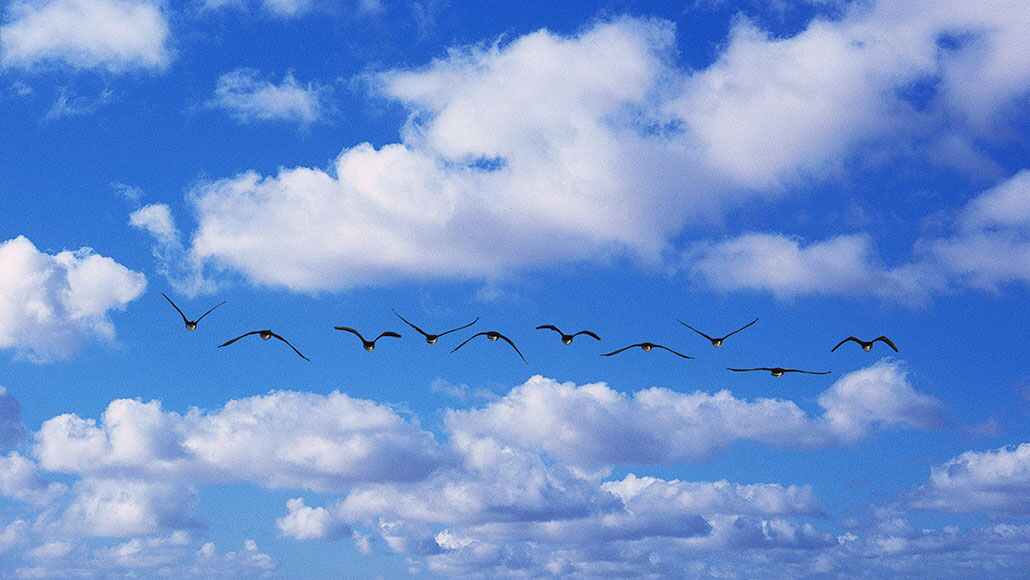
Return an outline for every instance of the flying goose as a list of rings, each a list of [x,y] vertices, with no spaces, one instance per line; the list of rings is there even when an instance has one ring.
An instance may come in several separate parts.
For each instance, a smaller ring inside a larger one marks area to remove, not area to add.
[[[758,318],[757,318],[747,324],[721,337],[713,337],[697,329],[683,321],[679,320],[680,323],[701,336],[709,340],[714,347],[718,348],[723,346],[725,340],[734,335],[748,328],[758,322]]]
[[[513,348],[523,361],[523,362],[528,364],[524,356],[512,340],[497,331],[485,331],[474,334],[456,346],[451,352],[455,352],[474,339],[480,336],[485,336],[488,340],[496,342],[498,340],[502,340],[508,343]]]
[[[406,324],[425,337],[426,342],[431,345],[436,344],[439,338],[451,333],[468,328],[476,323],[479,319],[478,317],[469,323],[446,331],[438,334],[434,334],[428,333],[402,316],[394,310],[394,314]]]
[[[878,342],[882,342],[898,353],[898,349],[896,345],[892,340],[885,336],[880,336],[870,341],[864,341],[853,336],[848,336],[831,349],[831,353],[835,351],[844,344],[848,342],[854,342],[859,345],[864,351],[869,352],[873,347],[874,343]]]
[[[554,325],[548,324],[536,326],[536,329],[541,330],[552,330],[560,335],[562,343],[569,346],[577,335],[586,335],[600,342],[602,338],[592,331],[588,330],[582,330],[571,334],[567,334]]]
[[[304,355],[285,338],[268,329],[262,329],[248,332],[222,343],[218,348],[226,347],[246,337],[254,335],[258,335],[262,340],[267,341],[274,337],[288,346],[299,356],[305,360],[310,362],[310,360]]]
[[[758,367],[756,368],[728,368],[728,370],[735,372],[742,372],[765,371],[770,372],[772,376],[779,378],[780,377],[787,373],[799,373],[817,375],[827,375],[831,374],[831,371],[811,371],[787,368],[775,367]]]
[[[196,331],[198,327],[199,322],[220,306],[224,305],[226,302],[224,301],[211,308],[195,320],[190,320],[183,312],[163,291],[161,294],[165,299],[181,316],[187,331]]]
[[[361,340],[363,348],[369,352],[374,351],[377,341],[383,337],[390,337],[399,338],[402,336],[395,332],[389,331],[381,332],[374,340],[367,340],[360,332],[353,328],[345,326],[335,326],[334,328],[339,331],[348,332],[355,335]]]
[[[654,349],[663,349],[679,357],[686,359],[693,359],[694,357],[685,355],[663,345],[649,342],[640,343],[629,345],[611,352],[602,354],[601,356],[610,357],[618,354],[629,349],[638,347],[645,352],[649,352]]]

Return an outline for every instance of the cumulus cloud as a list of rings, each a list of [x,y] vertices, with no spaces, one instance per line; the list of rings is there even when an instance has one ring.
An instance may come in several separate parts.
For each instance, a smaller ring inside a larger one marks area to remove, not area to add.
[[[300,16],[308,12],[315,4],[314,0],[261,0],[261,4],[264,10],[275,16],[285,18],[292,18]],[[218,9],[228,7],[245,7],[246,0],[204,0],[204,9]]]
[[[929,427],[938,419],[938,401],[913,389],[900,362],[883,361],[843,376],[818,398],[824,415],[812,417],[793,402],[780,399],[738,399],[728,391],[683,393],[656,387],[625,395],[601,383],[578,386],[536,376],[498,400],[480,409],[448,411],[445,421],[454,438],[491,438],[527,448],[539,449],[568,464],[586,466],[659,463],[697,459],[741,439],[777,445],[823,446],[855,441],[877,428],[894,426]],[[528,422],[537,426],[531,430],[523,428]]]
[[[172,57],[169,45],[170,29],[162,4],[151,0],[16,0],[8,5],[3,24],[0,28],[0,61],[4,66],[29,68],[43,63],[58,62],[80,69],[100,68],[114,73],[134,69],[162,70],[168,65]]]
[[[120,475],[186,481],[249,481],[263,486],[331,490],[360,481],[421,479],[446,458],[432,436],[386,407],[337,392],[326,395],[280,391],[228,402],[221,410],[209,412],[194,409],[185,415],[164,411],[159,401],[146,402],[124,399],[111,402],[99,423],[69,413],[45,421],[36,435],[35,453],[45,470],[100,476]]]
[[[286,121],[297,122],[305,125],[318,121],[325,115],[327,107],[325,100],[326,88],[313,83],[304,86],[298,83],[292,74],[287,74],[280,85],[260,78],[258,71],[251,69],[238,69],[222,75],[218,80],[214,95],[208,103],[209,106],[225,110],[242,124],[257,121]]]
[[[77,483],[73,490],[73,498],[63,515],[63,525],[66,530],[77,535],[105,537],[121,537],[152,533],[189,524],[188,516],[195,501],[193,492],[188,486],[151,480],[119,478],[86,478]]]
[[[134,537],[111,545],[92,547],[85,544],[59,540],[44,541],[27,552],[20,567],[10,569],[14,578],[128,578],[151,577],[201,578],[266,578],[275,571],[277,565],[271,556],[261,551],[254,540],[246,539],[239,550],[221,553],[211,541],[197,547],[189,533],[183,530],[175,530],[166,535]],[[7,527],[25,531],[26,523],[19,520]],[[0,531],[0,543],[4,535]]]
[[[916,506],[953,511],[980,511],[994,513],[1023,515],[1030,514],[1030,443],[1022,443],[1016,446],[981,452],[968,451],[932,469],[928,483],[920,489],[915,502]]]
[[[350,530],[334,521],[329,511],[321,507],[308,507],[302,498],[295,498],[287,501],[287,514],[276,520],[277,527],[286,536],[299,540],[336,538]]]
[[[804,175],[818,177],[869,142],[905,138],[904,124],[917,116],[898,94],[915,82],[942,77],[980,81],[955,63],[973,53],[1017,67],[990,81],[980,105],[1012,101],[1027,91],[1014,80],[1030,73],[1021,52],[1022,21],[1004,15],[1020,11],[1017,0],[999,0],[983,10],[970,10],[952,3],[917,2],[912,10],[883,3],[853,5],[837,20],[816,19],[796,36],[775,39],[744,20],[737,24],[724,50],[710,67],[691,73],[674,64],[674,28],[667,22],[626,18],[599,23],[570,38],[539,30],[500,45],[457,48],[423,68],[387,71],[373,78],[372,86],[410,111],[399,142],[376,147],[366,143],[344,149],[329,168],[289,167],[270,177],[251,172],[202,184],[190,193],[200,221],[190,247],[197,259],[240,272],[257,283],[310,292],[401,278],[447,277],[488,279],[537,265],[629,255],[654,262],[686,225],[747,199],[775,197]],[[923,273],[907,268],[884,268],[875,261],[862,237],[827,242],[847,256],[851,270],[837,270],[839,286],[863,272],[875,274],[892,294],[912,294]],[[950,95],[956,85],[945,81],[929,106],[991,113]],[[956,48],[942,47],[941,35],[968,33],[981,41]],[[253,235],[254,230],[280,232],[276,237]]]
[[[66,486],[56,482],[46,482],[39,474],[35,462],[13,451],[6,456],[0,456],[0,497],[8,497],[33,504],[40,505],[47,505],[66,491]]]
[[[19,355],[36,362],[67,358],[85,337],[98,337],[109,340],[115,337],[114,327],[108,315],[111,310],[120,310],[141,295],[146,287],[146,280],[143,274],[132,271],[110,258],[99,255],[89,248],[73,251],[63,251],[53,255],[40,251],[24,236],[0,243],[0,349],[12,349]]]
[[[807,244],[799,240],[778,234],[750,233],[720,242],[698,244],[687,253],[688,269],[703,278],[710,286],[723,291],[742,290],[767,291],[780,298],[788,298],[809,295],[874,295],[895,300],[918,301],[926,299],[932,291],[941,288],[942,276],[927,265],[905,264],[893,268],[882,264],[868,235],[845,235]]]
[[[924,242],[928,252],[954,275],[972,285],[990,289],[1009,282],[1030,282],[1030,170],[1024,169],[1005,181],[975,197],[960,212],[956,229],[952,236]]]

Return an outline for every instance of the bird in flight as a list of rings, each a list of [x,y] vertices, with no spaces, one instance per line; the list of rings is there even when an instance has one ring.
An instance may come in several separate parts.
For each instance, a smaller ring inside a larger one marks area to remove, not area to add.
[[[288,346],[299,356],[303,359],[310,362],[310,359],[303,354],[286,339],[269,329],[264,329],[247,332],[235,338],[228,340],[220,345],[219,348],[228,346],[246,337],[254,335],[258,335],[262,340],[267,341],[274,338],[284,343]]]
[[[693,357],[683,354],[663,345],[649,342],[640,343],[629,345],[611,352],[602,354],[601,356],[610,357],[633,348],[639,348],[645,352],[649,352],[654,349],[663,349],[679,357],[686,359],[693,359]]]
[[[226,302],[224,301],[211,308],[195,320],[189,319],[183,312],[163,291],[161,294],[165,299],[179,314],[181,316],[187,331],[196,331],[198,327],[199,322],[220,306],[224,305]]]
[[[428,333],[396,312],[393,313],[406,324],[425,337],[426,342],[431,345],[437,343],[438,339],[448,334],[465,329],[475,324],[479,319],[478,317],[469,323],[446,331],[438,334],[434,334]]]
[[[536,326],[536,329],[541,330],[551,330],[561,335],[561,340],[563,344],[567,345],[571,344],[576,336],[581,335],[586,335],[600,342],[601,338],[597,334],[589,330],[582,330],[571,334],[567,334],[554,325],[548,324]]]
[[[750,327],[758,322],[758,318],[757,318],[747,324],[721,337],[713,337],[680,320],[679,321],[680,323],[696,333],[710,341],[713,346],[717,348],[722,347],[726,339]]]
[[[811,371],[787,368],[775,367],[759,367],[755,368],[728,368],[728,370],[735,372],[744,372],[763,371],[770,372],[771,375],[778,378],[787,373],[797,373],[817,375],[827,375],[831,374],[831,371]]]
[[[488,340],[493,341],[503,340],[511,346],[524,362],[528,364],[524,356],[512,340],[497,331],[484,331],[475,334],[465,340],[456,346],[451,352],[455,352],[474,339],[480,336],[485,336]]]
[[[395,332],[389,331],[381,332],[374,340],[367,340],[360,332],[353,328],[345,326],[335,326],[334,328],[339,331],[348,332],[355,335],[361,340],[363,348],[369,352],[374,351],[377,342],[380,338],[389,337],[399,338],[402,336]]]
[[[885,336],[880,336],[870,341],[865,341],[853,336],[849,336],[842,340],[830,350],[833,352],[843,345],[848,342],[854,342],[861,346],[864,351],[869,352],[873,347],[874,343],[878,342],[882,342],[892,349],[896,352],[899,352],[898,348],[892,340]]]

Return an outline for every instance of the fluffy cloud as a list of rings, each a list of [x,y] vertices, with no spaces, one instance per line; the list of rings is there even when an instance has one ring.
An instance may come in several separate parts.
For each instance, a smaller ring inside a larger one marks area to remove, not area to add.
[[[982,452],[968,451],[931,470],[929,482],[921,489],[915,502],[917,506],[954,511],[982,511],[1023,515],[1030,514],[1030,443],[1023,443],[1017,446]]]
[[[1024,170],[971,200],[959,214],[957,231],[950,237],[926,242],[927,250],[950,272],[976,286],[990,288],[1008,282],[1030,282],[1030,170]]]
[[[194,502],[193,493],[187,486],[151,480],[129,479],[124,478],[110,479],[87,478],[80,481],[73,490],[74,498],[63,514],[63,526],[68,532],[78,535],[105,537],[120,537],[152,533],[189,524],[188,516]]]
[[[224,109],[240,122],[244,123],[256,121],[291,121],[303,124],[310,124],[322,118],[326,110],[324,99],[325,88],[314,84],[303,86],[298,83],[292,74],[287,74],[279,85],[261,79],[257,71],[250,69],[237,69],[221,76],[218,80],[213,98],[208,102],[209,106]]]
[[[866,144],[882,139],[908,139],[904,126],[924,122],[899,95],[914,82],[941,78],[929,107],[993,119],[991,104],[1008,103],[1024,94],[1030,66],[1022,55],[1024,22],[1007,14],[1021,11],[1017,0],[999,0],[977,11],[953,3],[921,2],[900,9],[887,2],[849,6],[838,21],[816,20],[792,38],[772,38],[744,20],[736,25],[724,51],[711,66],[691,74],[673,63],[674,31],[670,23],[626,18],[600,23],[570,38],[539,30],[502,45],[456,49],[421,69],[388,71],[373,78],[375,88],[411,112],[398,143],[375,147],[366,143],[344,149],[330,168],[288,167],[269,177],[250,172],[202,184],[191,192],[200,222],[190,247],[195,259],[239,271],[255,282],[305,291],[332,289],[399,278],[426,277],[488,278],[543,264],[629,255],[655,261],[684,226],[746,199],[775,196],[802,176],[818,176]],[[845,254],[846,264],[835,269],[834,290],[869,273],[893,296],[916,294],[924,274],[916,268],[884,268],[873,258],[867,238],[847,237],[827,242],[828,249],[791,247],[790,240],[761,240],[765,250],[795,253],[797,292],[787,283],[776,290],[792,294],[822,291],[804,275],[807,262],[833,250]],[[986,83],[959,64],[972,56],[1002,65]],[[953,97],[969,85],[982,85],[983,97],[971,100]],[[950,48],[939,40],[947,34],[976,39]]]
[[[56,482],[46,482],[39,476],[35,463],[17,453],[12,451],[6,456],[0,456],[0,497],[4,496],[39,505],[46,505],[65,492],[66,486]]]
[[[277,526],[284,535],[299,540],[334,538],[348,531],[346,526],[341,526],[334,522],[329,511],[321,507],[314,508],[306,506],[303,498],[295,498],[287,501],[287,514],[276,521]]]
[[[24,236],[0,243],[0,348],[13,349],[18,354],[35,361],[45,361],[69,357],[83,337],[94,336],[109,339],[114,338],[114,328],[108,317],[109,311],[122,309],[142,294],[146,286],[144,275],[132,271],[110,258],[99,255],[88,248],[51,255],[40,251]]]
[[[36,435],[35,452],[45,470],[94,475],[122,474],[131,476],[184,481],[250,481],[264,486],[332,490],[354,482],[417,479],[424,476],[446,458],[431,434],[408,422],[386,407],[337,392],[325,395],[290,392],[276,392],[232,401],[212,413],[194,409],[185,415],[164,411],[158,401],[115,400],[105,410],[100,424],[68,413],[46,421]]]
[[[220,554],[214,543],[208,542],[198,547],[188,532],[177,530],[167,535],[136,537],[112,545],[91,547],[84,544],[57,540],[44,542],[27,552],[22,566],[11,569],[13,578],[125,578],[156,577],[195,578],[241,578],[268,577],[276,569],[276,562],[268,555],[261,551],[253,540],[247,538],[239,550]],[[18,529],[24,531],[25,522],[16,522],[8,528],[18,525]]]
[[[901,426],[929,427],[938,419],[938,401],[913,389],[900,363],[884,361],[843,376],[818,398],[824,413],[821,417],[810,416],[792,401],[773,399],[740,400],[727,391],[682,393],[662,388],[645,389],[627,397],[602,383],[579,386],[536,376],[504,397],[480,409],[448,412],[445,421],[456,440],[490,438],[531,449],[539,449],[566,463],[588,467],[615,464],[641,464],[698,459],[737,440],[749,440],[778,445],[820,446],[855,441],[878,427]],[[528,422],[537,426],[531,430],[523,428]]]
[[[169,26],[161,3],[148,0],[14,0],[6,10],[5,22],[0,28],[0,63],[6,66],[30,67],[41,63],[61,62],[76,68],[100,68],[112,72],[120,72],[130,69],[164,69],[172,59],[169,45]]]
[[[687,255],[688,268],[716,289],[767,291],[781,298],[820,294],[845,295],[874,295],[895,300],[916,301],[925,299],[931,291],[940,287],[942,278],[930,267],[908,264],[893,268],[882,265],[868,235],[846,235],[804,245],[798,240],[777,234],[751,233],[720,242],[696,245]]]

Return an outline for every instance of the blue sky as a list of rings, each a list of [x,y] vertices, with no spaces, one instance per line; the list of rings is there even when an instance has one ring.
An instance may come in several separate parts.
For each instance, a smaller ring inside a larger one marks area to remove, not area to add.
[[[1030,270],[1029,15],[1019,1],[963,2],[581,2],[467,6],[444,2],[281,0],[19,0],[2,4],[0,42],[0,577],[656,577],[1021,577],[1030,533],[1030,370],[1024,364]],[[225,339],[258,328],[275,328],[313,360],[307,364],[282,345],[249,339],[219,350]],[[393,308],[430,331],[480,321],[431,347],[392,315]],[[333,325],[402,332],[370,353]],[[529,361],[483,339],[448,352],[471,333],[493,328],[512,336]],[[833,371],[830,376],[731,374],[728,366],[781,366]],[[717,350],[677,322],[678,318],[715,335],[755,319],[761,320]],[[829,349],[847,335],[893,337],[901,352],[852,346]],[[194,317],[223,299],[228,302],[188,334],[161,291]],[[634,350],[607,359],[598,354],[648,339],[697,358]],[[601,344],[581,336],[569,347],[535,325],[597,330]]]

